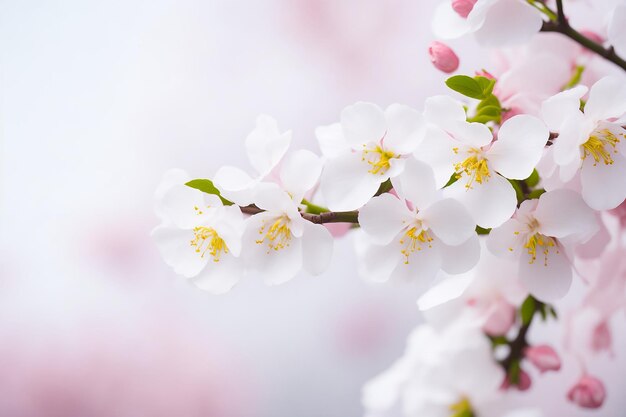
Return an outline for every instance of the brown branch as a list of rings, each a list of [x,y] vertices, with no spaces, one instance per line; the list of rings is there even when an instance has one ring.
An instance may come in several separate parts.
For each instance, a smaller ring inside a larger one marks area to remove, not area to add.
[[[358,224],[358,211],[343,211],[337,212],[329,211],[317,214],[302,212],[301,213],[302,218],[316,224],[335,223],[353,223]],[[245,214],[253,215],[266,211],[253,204],[239,208]]]

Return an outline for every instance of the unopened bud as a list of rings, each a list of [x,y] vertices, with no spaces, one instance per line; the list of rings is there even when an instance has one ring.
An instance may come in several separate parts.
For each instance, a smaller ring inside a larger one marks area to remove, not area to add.
[[[558,371],[561,367],[561,362],[560,358],[556,352],[552,347],[545,345],[540,345],[538,346],[534,346],[528,347],[524,350],[525,358],[531,362],[540,372],[553,371]]]
[[[569,391],[567,395],[568,399],[579,406],[585,408],[593,408],[591,409],[599,408],[604,402],[606,395],[604,384],[597,378],[587,375],[583,375],[580,379]]]
[[[452,0],[452,8],[457,14],[463,18],[467,18],[474,6],[477,0]]]
[[[603,321],[596,326],[595,326],[591,343],[592,345],[592,349],[597,352],[602,351],[611,351],[612,341],[612,336],[611,331],[606,321]]]
[[[515,322],[516,315],[516,311],[515,307],[502,298],[500,298],[495,301],[491,305],[482,328],[485,333],[491,336],[500,336],[504,335],[508,332]]]
[[[443,72],[448,73],[454,72],[459,66],[459,59],[452,49],[443,43],[442,42],[434,41],[429,47],[428,51],[430,56],[431,61],[436,68]]]
[[[506,376],[500,388],[504,390],[507,390],[513,387],[521,391],[526,391],[531,387],[532,383],[530,376],[524,370],[520,369],[517,379],[517,383],[513,383],[511,380],[511,376],[509,375]]]

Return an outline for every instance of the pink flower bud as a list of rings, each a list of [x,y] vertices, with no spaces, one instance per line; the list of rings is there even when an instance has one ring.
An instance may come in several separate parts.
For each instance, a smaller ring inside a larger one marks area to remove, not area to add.
[[[604,350],[611,351],[612,341],[612,336],[611,331],[608,325],[607,321],[601,321],[598,325],[594,327],[593,334],[591,342],[592,351],[599,352]]]
[[[474,6],[477,0],[452,0],[452,8],[457,14],[463,18],[467,18]]]
[[[515,321],[516,311],[515,307],[502,298],[499,298],[493,302],[488,311],[482,328],[485,333],[491,336],[498,336],[505,335],[513,325]]]
[[[604,402],[606,395],[605,387],[599,379],[588,375],[583,375],[579,380],[569,391],[567,395],[568,399],[579,406],[585,408],[599,408]]]
[[[448,73],[454,72],[459,67],[459,59],[452,49],[443,43],[434,40],[431,44],[428,50],[431,61],[436,68],[443,72]]]
[[[558,371],[561,367],[561,359],[552,347],[545,345],[535,346],[527,347],[524,352],[525,358],[531,362],[541,373],[548,371]]]
[[[500,389],[507,390],[513,387],[521,391],[526,391],[531,387],[532,383],[530,376],[524,370],[520,369],[517,384],[512,383],[509,375],[506,376],[500,388]]]

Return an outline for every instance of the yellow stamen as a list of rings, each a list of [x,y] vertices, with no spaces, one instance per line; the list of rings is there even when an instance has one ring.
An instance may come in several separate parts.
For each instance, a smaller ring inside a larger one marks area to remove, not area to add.
[[[468,153],[470,154],[464,161],[454,164],[457,179],[460,179],[464,174],[469,177],[465,186],[467,189],[471,189],[474,182],[481,184],[487,181],[491,175],[488,166],[488,161],[483,156],[481,151],[475,148],[471,148]],[[458,148],[453,148],[454,153],[458,153]]]
[[[533,233],[528,239],[524,247],[527,251],[530,256],[529,264],[533,264],[537,258],[537,253],[538,249],[543,254],[544,258],[544,266],[548,266],[548,257],[551,249],[557,254],[559,254],[557,243],[555,239],[544,235],[539,233]]]
[[[281,216],[274,220],[274,222],[267,228],[265,224],[259,229],[259,234],[264,236],[260,240],[256,240],[256,244],[261,244],[267,240],[268,248],[267,254],[272,250],[278,251],[279,250],[289,246],[292,236],[289,226],[290,221],[287,216]]]
[[[222,253],[227,254],[229,251],[225,242],[213,228],[212,228],[202,226],[193,228],[194,235],[194,239],[191,240],[190,245],[194,247],[196,252],[202,257],[208,252],[210,256],[212,256],[214,262],[218,262]]]
[[[584,159],[591,154],[594,160],[594,167],[599,162],[603,161],[605,165],[610,165],[614,163],[611,153],[618,153],[616,147],[620,140],[614,133],[607,129],[600,129],[594,131],[586,142],[582,145],[583,151],[582,159]]]
[[[390,151],[384,150],[381,146],[377,145],[372,149],[368,149],[364,144],[364,148],[362,152],[362,160],[368,163],[372,168],[367,172],[374,174],[384,175],[388,171],[390,167],[390,160],[394,158],[398,158],[399,156]]]
[[[464,396],[459,402],[453,404],[448,408],[454,413],[449,417],[474,417],[474,413],[471,407],[469,400]]]
[[[409,257],[413,252],[422,250],[422,246],[427,244],[429,248],[432,248],[432,243],[433,239],[430,235],[427,230],[420,229],[418,234],[418,227],[411,227],[403,236],[399,242],[401,245],[405,245],[401,252],[405,258],[405,264],[409,264]]]

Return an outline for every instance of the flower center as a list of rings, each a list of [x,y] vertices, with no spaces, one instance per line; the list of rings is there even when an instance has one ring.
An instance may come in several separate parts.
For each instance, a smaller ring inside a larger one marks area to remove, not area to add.
[[[227,254],[229,251],[225,242],[213,228],[200,226],[193,229],[194,234],[194,238],[191,240],[190,245],[195,248],[195,252],[200,254],[203,258],[208,251],[214,262],[218,262],[222,253]]]
[[[385,150],[379,145],[377,145],[373,148],[367,148],[364,144],[364,148],[362,152],[362,161],[366,161],[372,168],[367,172],[374,174],[384,175],[388,171],[390,167],[390,160],[394,158],[398,158],[399,156],[390,151]]]
[[[611,131],[605,128],[606,129],[597,129],[592,133],[587,141],[582,145],[583,151],[582,159],[584,159],[591,154],[594,160],[594,167],[599,162],[603,161],[605,165],[610,165],[614,163],[612,156],[612,153],[618,153],[616,146],[621,140]]]
[[[292,236],[289,226],[290,221],[287,216],[280,216],[274,220],[268,228],[265,222],[259,230],[259,234],[263,237],[255,242],[261,244],[267,241],[268,249],[267,254],[272,250],[277,251],[289,246]]]
[[[557,254],[559,253],[555,239],[551,237],[548,237],[539,233],[533,233],[528,239],[524,246],[530,256],[529,264],[533,264],[537,258],[537,252],[543,253],[544,261],[544,266],[548,266],[548,257],[551,249]]]
[[[458,402],[453,404],[448,408],[454,413],[449,417],[474,417],[474,413],[471,407],[469,400],[464,397]]]
[[[467,189],[471,189],[474,182],[481,184],[487,181],[491,175],[488,166],[488,161],[484,157],[480,149],[474,148],[470,148],[467,158],[461,162],[454,164],[454,167],[457,179],[460,179],[464,174],[469,177],[465,186]],[[455,154],[458,154],[459,148],[455,147],[453,150]]]
[[[419,227],[415,226],[408,229],[402,237],[399,242],[403,247],[401,251],[402,254],[405,258],[405,264],[409,264],[409,257],[413,252],[422,250],[422,246],[426,245],[430,248],[432,248],[432,243],[433,239],[428,231],[423,229],[420,227],[418,233],[418,228]]]

